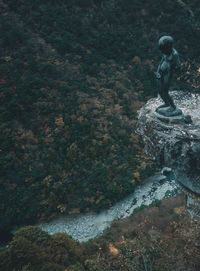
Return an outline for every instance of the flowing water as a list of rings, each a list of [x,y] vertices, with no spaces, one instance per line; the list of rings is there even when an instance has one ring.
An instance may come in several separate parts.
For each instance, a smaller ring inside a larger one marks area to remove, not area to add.
[[[102,234],[111,224],[115,220],[124,218],[131,215],[135,209],[144,205],[150,205],[154,201],[163,199],[166,194],[176,194],[180,191],[180,187],[177,183],[172,176],[168,178],[160,173],[158,173],[152,177],[151,177],[144,182],[144,184],[137,186],[133,194],[129,195],[128,197],[117,203],[110,208],[102,211],[98,213],[92,212],[84,214],[73,215],[67,216],[61,216],[48,222],[38,225],[41,229],[49,233],[49,234],[53,234],[61,232],[65,232],[71,236],[76,240],[80,242],[84,242],[94,238]]]

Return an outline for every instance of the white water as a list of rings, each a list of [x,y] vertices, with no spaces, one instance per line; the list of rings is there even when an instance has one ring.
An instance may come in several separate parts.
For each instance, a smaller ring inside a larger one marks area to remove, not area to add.
[[[89,212],[91,213],[83,214],[66,216],[62,216],[51,221],[43,224],[37,225],[42,229],[50,234],[54,234],[60,232],[64,232],[70,235],[76,240],[80,242],[84,242],[94,238],[102,234],[111,224],[114,220],[124,218],[131,215],[135,209],[143,205],[150,205],[154,201],[163,199],[167,192],[177,193],[180,189],[180,188],[176,181],[172,178],[167,178],[160,173],[159,173],[146,180],[145,183],[137,187],[133,193],[123,200],[119,202],[110,208],[99,213]]]

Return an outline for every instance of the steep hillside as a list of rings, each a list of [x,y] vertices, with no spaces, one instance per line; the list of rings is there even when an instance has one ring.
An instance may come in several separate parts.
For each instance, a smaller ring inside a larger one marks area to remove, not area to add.
[[[85,243],[78,243],[62,232],[51,236],[39,229],[31,226],[19,230],[7,248],[0,251],[0,270],[5,271],[21,270],[26,271],[97,271],[167,271],[171,270],[194,271],[199,271],[200,265],[200,245],[199,222],[192,221],[185,209],[185,204],[184,195],[176,197],[164,199],[161,204],[152,206],[136,212],[130,217],[124,220],[115,222],[109,230],[103,236]]]
[[[0,213],[1,229],[24,223],[31,223],[37,220],[55,216],[59,213],[76,213],[92,209],[97,210],[110,205],[134,190],[135,185],[153,173],[156,167],[144,154],[140,138],[135,133],[136,113],[146,99],[156,94],[156,83],[154,74],[160,57],[156,43],[161,35],[169,34],[175,37],[175,46],[181,55],[182,68],[174,87],[189,90],[199,91],[199,82],[200,48],[198,44],[200,36],[199,1],[178,1],[166,0],[149,2],[145,0],[102,0],[40,1],[9,0],[0,2],[0,44],[1,48],[0,57],[1,117],[1,168]]]

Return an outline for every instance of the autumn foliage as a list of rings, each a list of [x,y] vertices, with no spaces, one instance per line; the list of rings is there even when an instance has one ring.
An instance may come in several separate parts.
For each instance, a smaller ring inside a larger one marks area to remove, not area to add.
[[[182,1],[154,1],[150,4],[147,0],[81,1],[77,0],[63,1],[24,1],[9,0],[0,2],[0,44],[1,48],[0,57],[1,119],[0,126],[1,184],[0,198],[1,196],[0,213],[1,229],[8,228],[25,223],[30,223],[54,217],[58,214],[76,213],[108,207],[135,190],[135,186],[153,173],[157,166],[144,155],[141,138],[136,134],[137,111],[147,99],[156,94],[155,72],[160,57],[156,44],[159,37],[164,34],[171,34],[176,40],[175,46],[181,55],[182,69],[174,87],[183,89],[199,91],[199,79],[200,53],[198,44],[200,36],[199,31],[198,1],[194,0],[182,5]]]
[[[0,250],[0,270],[5,271],[12,271],[16,270],[25,271],[35,271],[39,270],[46,271],[110,271],[118,270],[125,271],[154,271],[185,270],[199,271],[200,265],[200,257],[199,244],[200,240],[199,227],[199,222],[192,220],[185,208],[185,199],[183,194],[172,198],[165,198],[163,202],[155,203],[150,207],[146,208],[142,208],[129,217],[124,220],[115,221],[107,231],[102,236],[84,243],[78,243],[65,233],[61,233],[53,235],[49,235],[38,228],[30,226],[17,231],[12,241],[10,242],[8,247]]]

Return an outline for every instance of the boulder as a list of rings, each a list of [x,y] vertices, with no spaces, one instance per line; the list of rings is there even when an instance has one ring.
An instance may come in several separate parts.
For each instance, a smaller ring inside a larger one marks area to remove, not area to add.
[[[156,113],[156,109],[163,101],[159,98],[151,98],[138,112],[138,124],[137,131],[142,137],[145,144],[145,152],[163,166],[172,168],[177,180],[183,185],[191,191],[195,193],[199,196],[200,194],[200,95],[181,91],[174,91],[170,93],[176,105],[184,113],[180,115],[171,117],[166,117]]]

